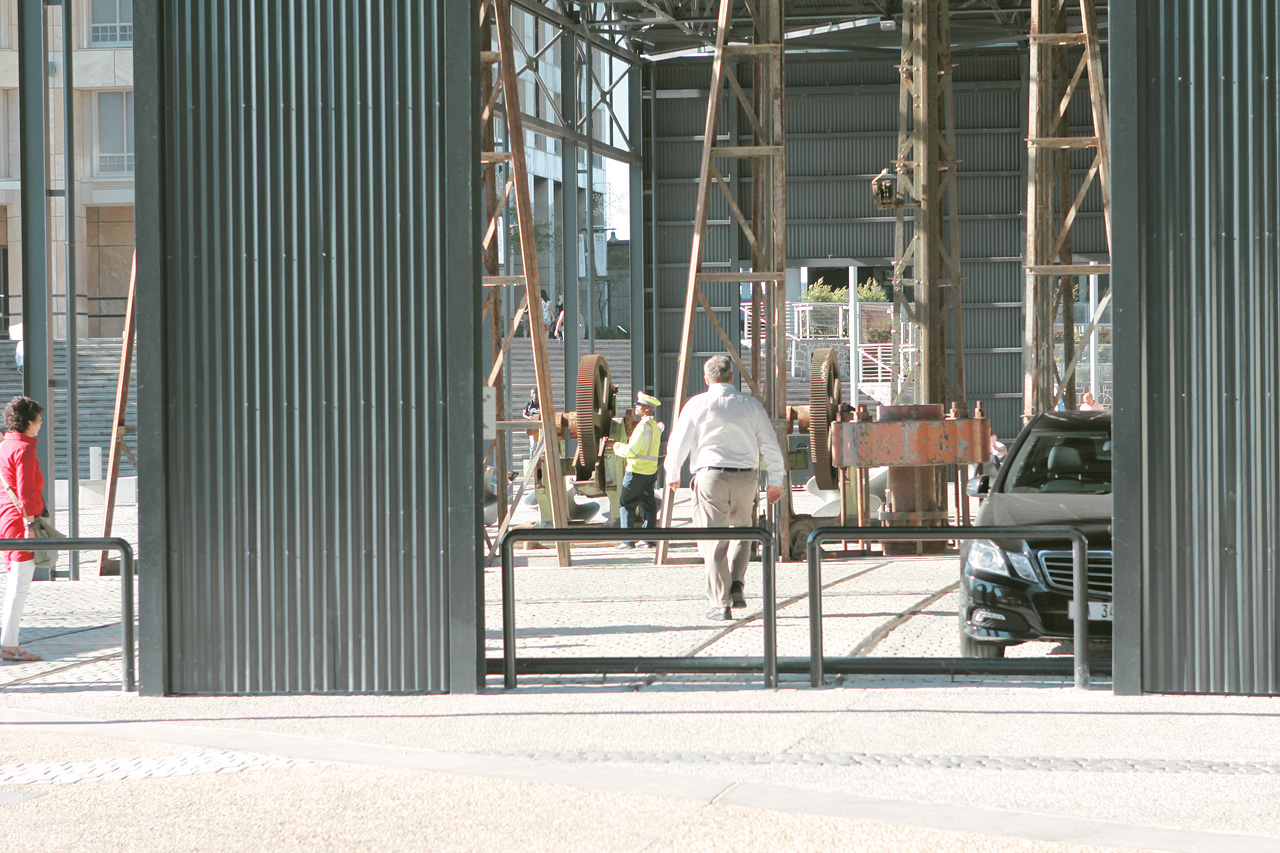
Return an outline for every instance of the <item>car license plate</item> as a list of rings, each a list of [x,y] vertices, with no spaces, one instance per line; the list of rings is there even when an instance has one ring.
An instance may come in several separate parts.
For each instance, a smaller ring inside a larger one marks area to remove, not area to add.
[[[1113,613],[1114,603],[1110,602],[1088,601],[1088,619],[1091,621],[1113,621]],[[1069,602],[1068,613],[1069,619],[1075,620],[1077,611],[1075,600]]]

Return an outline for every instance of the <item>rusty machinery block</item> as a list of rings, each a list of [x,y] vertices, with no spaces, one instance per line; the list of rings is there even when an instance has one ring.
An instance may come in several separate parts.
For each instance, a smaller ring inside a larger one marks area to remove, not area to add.
[[[875,420],[857,420],[836,422],[831,425],[830,442],[832,464],[839,468],[889,467],[888,503],[879,518],[890,526],[943,526],[948,520],[945,479],[941,466],[984,462],[990,455],[990,425],[979,407],[973,418],[961,417],[957,406],[948,414],[941,404],[878,407]],[[885,553],[926,553],[940,550],[943,543],[930,543],[923,549],[911,543],[882,543]]]

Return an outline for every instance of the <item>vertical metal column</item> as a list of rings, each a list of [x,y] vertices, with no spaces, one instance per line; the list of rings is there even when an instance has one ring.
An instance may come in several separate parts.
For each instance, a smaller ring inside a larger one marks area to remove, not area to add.
[[[435,85],[441,136],[448,140],[440,153],[454,163],[465,162],[472,168],[444,168],[436,211],[441,226],[440,271],[444,282],[475,281],[484,264],[475,249],[479,224],[474,213],[467,218],[449,216],[453,204],[465,199],[468,211],[480,210],[481,198],[475,155],[480,143],[480,128],[473,123],[478,109],[478,31],[473,14],[476,6],[472,4],[438,4],[438,28],[445,36],[439,38],[439,77]],[[484,578],[479,535],[484,517],[465,505],[479,505],[483,494],[475,480],[475,459],[482,444],[473,437],[478,418],[451,417],[445,440],[451,506],[443,525],[451,531],[443,545],[448,585],[447,609],[436,609],[434,618],[448,618],[449,690],[453,692],[478,692],[484,685]],[[459,352],[447,371],[446,404],[476,399],[476,376],[482,374],[482,362],[478,357],[484,329],[474,326],[472,331],[457,331],[442,349]],[[442,309],[451,317],[472,317],[482,302],[471,287],[440,287]],[[465,126],[470,132],[456,132]]]
[[[583,104],[586,112],[582,117],[582,132],[584,140],[584,153],[586,182],[585,195],[586,243],[585,247],[586,267],[586,331],[588,352],[595,353],[596,316],[595,229],[596,214],[594,198],[594,123],[595,101],[593,85],[594,75],[592,43],[590,37],[583,39]],[[583,16],[590,16],[590,6],[584,3]]]
[[[646,351],[647,326],[645,322],[646,292],[644,275],[645,267],[644,210],[644,170],[641,162],[631,164],[629,171],[630,229],[631,333],[631,387],[633,400],[636,391],[647,388],[653,394],[652,379],[647,370]],[[641,69],[638,65],[631,65],[627,72],[629,131],[632,140],[641,140],[643,131],[643,94]]]
[[[74,98],[73,27],[73,11],[77,4],[63,1],[62,6],[63,113],[64,213],[64,240],[66,279],[67,353],[67,391],[66,395],[68,440],[68,535],[72,538],[79,536],[79,515],[80,457],[78,412],[78,284],[76,258],[77,236],[77,200],[74,150],[76,146]],[[79,552],[73,551],[68,554],[70,580],[79,580]]]
[[[881,175],[872,185],[877,206],[895,209],[894,269],[890,282],[893,290],[894,320],[895,384],[902,378],[903,386],[894,390],[895,403],[905,402],[909,391],[913,404],[965,402],[962,288],[958,218],[957,158],[954,132],[953,67],[951,62],[949,0],[908,0],[904,3],[898,156],[893,165],[897,184]],[[904,356],[900,330],[904,320],[913,327],[917,354]],[[913,232],[909,243],[906,238],[909,223]],[[905,296],[910,286],[913,298]]]
[[[563,369],[565,389],[576,388],[579,361],[580,339],[578,333],[578,323],[581,306],[580,299],[578,234],[580,226],[580,202],[578,188],[578,148],[577,134],[579,110],[578,61],[577,37],[570,29],[561,34],[561,121],[571,131],[561,141],[561,238],[563,242],[562,288],[564,309],[564,354]]]
[[[22,289],[24,354],[23,393],[45,406],[44,425],[37,447],[37,458],[47,480],[53,482],[56,477],[53,451],[55,431],[52,366],[52,301],[49,280],[48,189],[48,62],[43,0],[20,0],[18,10],[21,210],[22,248]],[[54,491],[50,488],[46,493],[50,515],[54,512]],[[37,569],[37,578],[46,580],[49,576],[45,570]]]

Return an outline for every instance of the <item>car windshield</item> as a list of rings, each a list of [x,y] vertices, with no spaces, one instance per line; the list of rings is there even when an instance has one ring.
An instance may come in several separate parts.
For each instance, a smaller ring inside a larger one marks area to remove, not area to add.
[[[1112,491],[1112,444],[1109,431],[1032,431],[1011,461],[1004,490],[1015,493],[1051,493],[1107,494]]]

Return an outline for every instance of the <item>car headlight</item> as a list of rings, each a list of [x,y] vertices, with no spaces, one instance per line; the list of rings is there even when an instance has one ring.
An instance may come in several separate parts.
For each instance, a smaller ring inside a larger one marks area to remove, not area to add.
[[[1023,553],[1007,553],[991,540],[975,540],[971,542],[967,559],[968,565],[974,570],[1010,576],[1017,576],[1032,583],[1038,580],[1029,559]],[[1009,571],[1012,565],[1013,572]]]
[[[972,569],[1009,576],[1011,572],[1003,550],[990,540],[975,540],[971,542],[967,560],[968,564]]]

